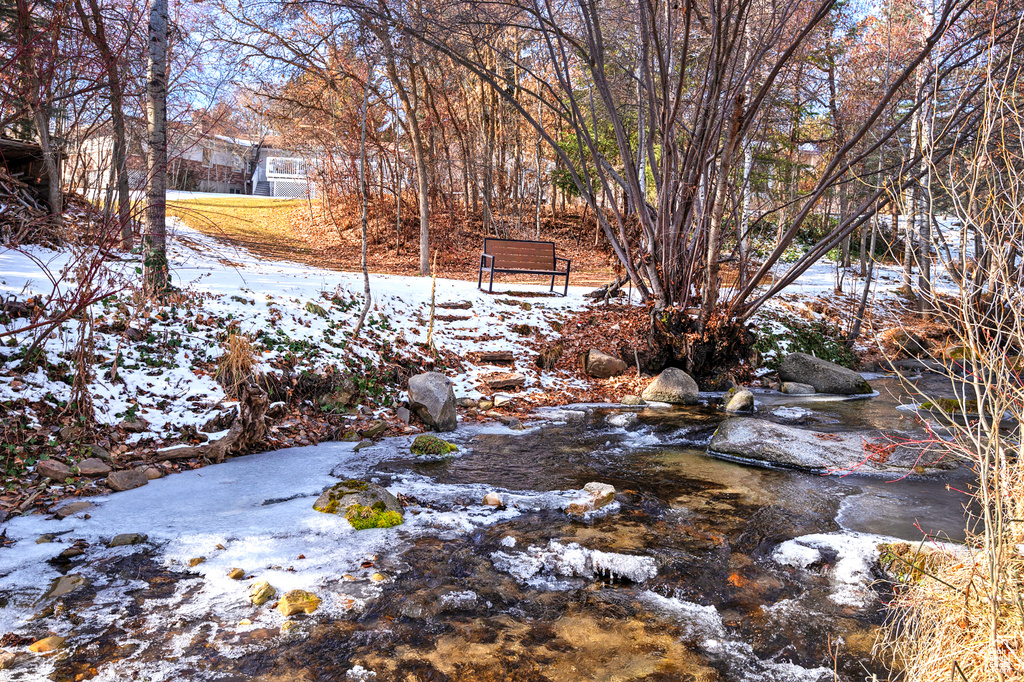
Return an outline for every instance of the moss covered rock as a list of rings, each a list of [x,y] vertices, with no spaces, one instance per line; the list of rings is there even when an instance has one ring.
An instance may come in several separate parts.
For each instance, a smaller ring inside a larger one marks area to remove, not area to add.
[[[400,524],[403,519],[403,510],[398,500],[385,489],[375,484],[357,480],[349,480],[337,484],[326,490],[314,503],[313,508],[323,513],[338,514],[344,515],[351,525],[358,530],[370,528],[385,528]]]
[[[445,455],[450,454],[459,450],[456,446],[440,438],[433,436],[424,434],[416,437],[411,446],[411,453],[418,455]]]

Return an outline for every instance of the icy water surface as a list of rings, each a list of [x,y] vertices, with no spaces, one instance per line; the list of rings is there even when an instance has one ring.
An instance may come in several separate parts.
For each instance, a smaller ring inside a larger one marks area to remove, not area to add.
[[[876,545],[891,537],[918,542],[923,531],[956,540],[963,535],[962,499],[946,487],[964,488],[965,474],[954,472],[939,479],[851,476],[840,478],[750,467],[707,457],[705,447],[723,414],[711,406],[630,412],[600,407],[553,411],[529,431],[471,427],[452,435],[461,452],[445,461],[424,461],[408,454],[409,438],[391,439],[354,454],[350,443],[259,454],[159,480],[136,490],[96,500],[96,507],[63,521],[27,516],[7,523],[8,546],[0,549],[0,630],[34,638],[52,632],[68,637],[68,649],[44,657],[26,653],[8,679],[195,680],[805,680],[858,679],[888,672],[870,653],[887,595],[872,566]],[[911,413],[894,409],[904,398],[891,380],[877,380],[875,399],[851,401],[800,399],[768,393],[757,395],[760,417],[822,430],[879,429],[915,435]],[[343,518],[312,511],[314,497],[339,478],[369,478],[408,498],[405,523],[398,528],[355,532]],[[255,608],[246,602],[247,586],[265,579],[280,591],[305,588],[323,600],[316,614],[286,619],[267,605]],[[619,493],[611,507],[580,521],[560,511],[589,480],[611,483]],[[86,585],[55,600],[40,598],[52,579],[65,574],[85,577]],[[145,533],[145,544],[108,549],[104,542],[118,533]],[[503,508],[479,504],[488,491],[502,495]],[[85,553],[65,560],[57,556],[77,542]],[[240,582],[226,577],[237,566],[246,572]],[[36,543],[43,534],[55,534],[54,542]]]

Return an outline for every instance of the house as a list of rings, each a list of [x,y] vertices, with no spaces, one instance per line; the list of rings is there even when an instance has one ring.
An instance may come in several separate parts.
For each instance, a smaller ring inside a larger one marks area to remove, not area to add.
[[[168,123],[168,190],[232,194],[254,194],[266,196],[299,197],[312,191],[303,156],[279,144],[271,146],[245,138],[202,132],[196,126]],[[113,138],[108,127],[92,131],[77,143],[77,153],[68,153],[65,163],[65,176],[75,188],[86,193],[99,191],[114,182],[112,174]],[[145,126],[136,121],[127,136],[129,185],[135,191],[145,187],[147,170]]]
[[[261,141],[253,150],[250,161],[252,172],[249,179],[250,195],[296,198],[316,194],[308,172],[308,160],[297,152],[283,148],[280,144],[265,144]]]

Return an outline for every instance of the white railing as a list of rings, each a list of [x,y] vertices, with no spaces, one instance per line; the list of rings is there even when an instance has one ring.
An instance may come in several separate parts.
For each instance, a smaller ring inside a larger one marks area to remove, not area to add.
[[[306,180],[306,170],[304,160],[300,158],[288,157],[268,157],[266,160],[266,177],[268,180],[279,179]]]

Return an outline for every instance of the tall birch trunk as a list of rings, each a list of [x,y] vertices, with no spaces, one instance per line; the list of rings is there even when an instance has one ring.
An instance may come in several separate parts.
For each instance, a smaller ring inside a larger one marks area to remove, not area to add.
[[[152,295],[159,295],[167,289],[168,271],[166,252],[166,210],[167,154],[166,105],[167,93],[168,13],[168,0],[151,0],[149,28],[149,61],[147,77],[147,105],[149,141],[146,216],[144,243],[144,275],[147,292]]]

